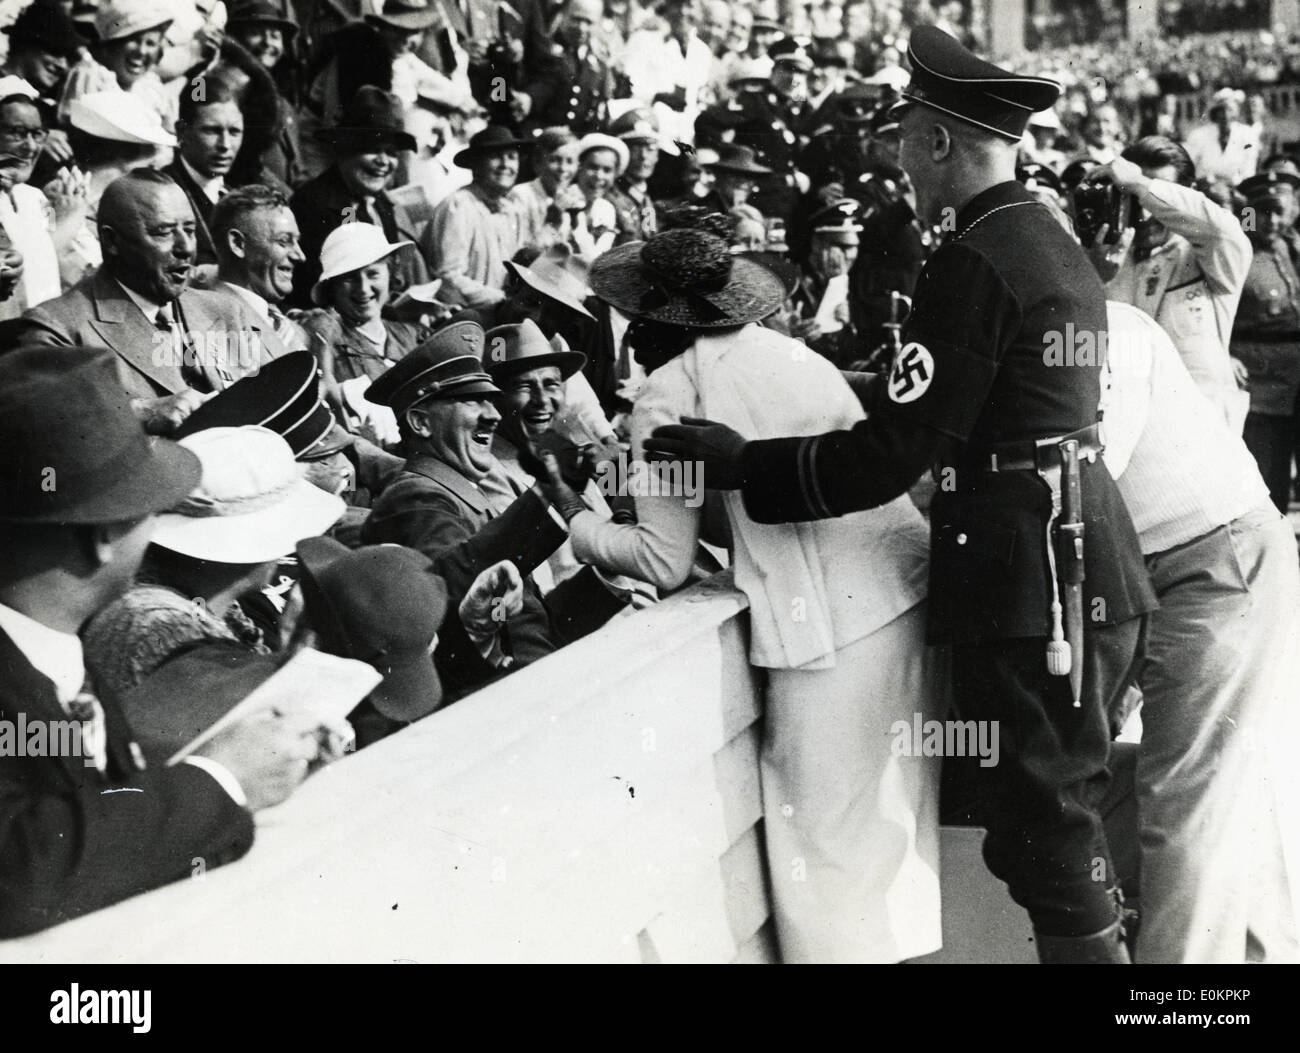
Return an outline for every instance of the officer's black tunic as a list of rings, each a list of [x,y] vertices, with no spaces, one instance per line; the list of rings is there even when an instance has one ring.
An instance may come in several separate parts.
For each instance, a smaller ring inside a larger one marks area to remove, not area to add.
[[[884,503],[902,493],[932,464],[940,485],[932,506],[929,640],[954,646],[954,697],[962,716],[1000,721],[1003,759],[989,771],[986,858],[1042,932],[1076,936],[1103,929],[1115,913],[1106,889],[1116,883],[1091,797],[1104,783],[1108,741],[1107,711],[1134,656],[1140,615],[1156,606],[1129,516],[1102,461],[1082,466],[1086,539],[1085,621],[1087,640],[1083,707],[1073,709],[1064,678],[1047,676],[1044,646],[1050,627],[1051,579],[1045,541],[1051,503],[1047,485],[1033,471],[986,472],[990,452],[999,444],[1063,435],[1096,423],[1102,364],[1050,365],[1045,352],[1052,339],[1105,332],[1106,314],[1103,287],[1081,249],[1022,185],[1009,181],[978,194],[956,217],[954,233],[923,269],[898,361],[863,422],[852,430],[816,437],[751,442],[744,453],[744,501],[752,519],[777,523],[839,515]]]

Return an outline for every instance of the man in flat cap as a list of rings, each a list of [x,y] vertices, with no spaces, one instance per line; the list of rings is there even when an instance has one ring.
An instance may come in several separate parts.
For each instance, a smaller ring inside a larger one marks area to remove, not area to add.
[[[169,767],[149,742],[137,742],[115,697],[96,695],[86,676],[79,629],[126,590],[146,550],[156,514],[183,500],[199,483],[199,459],[169,440],[148,441],[117,382],[115,357],[103,350],[20,348],[0,357],[0,440],[6,450],[21,452],[0,462],[0,539],[7,557],[0,564],[0,707],[6,720],[27,728],[24,750],[0,749],[0,938],[30,933],[189,875],[197,858],[210,867],[240,858],[253,843],[252,811],[281,802],[298,785],[316,754],[314,735],[297,720],[264,714],[219,733],[185,762]],[[31,749],[35,730],[42,729],[40,752]]]
[[[804,521],[874,507],[906,491],[932,464],[939,484],[931,509],[930,643],[952,645],[955,705],[962,719],[995,722],[1001,731],[1001,763],[978,771],[984,783],[985,860],[1032,918],[1040,961],[1128,963],[1118,883],[1095,802],[1108,781],[1109,705],[1123,693],[1153,595],[1130,518],[1103,463],[1097,426],[1101,371],[1098,356],[1079,355],[1070,367],[1050,365],[1044,349],[1067,336],[1097,341],[1108,325],[1104,294],[1086,256],[1049,211],[1014,179],[1016,155],[1028,114],[1053,104],[1059,85],[1039,77],[1019,77],[975,57],[940,30],[920,26],[911,37],[912,80],[899,104],[903,165],[916,189],[921,216],[951,228],[949,237],[925,265],[894,367],[868,397],[868,419],[845,433],[754,442],[711,422],[664,426],[645,445],[651,455],[702,460],[708,486],[741,490],[749,515],[759,522]],[[1060,500],[1071,512],[1070,532],[1056,530]]]

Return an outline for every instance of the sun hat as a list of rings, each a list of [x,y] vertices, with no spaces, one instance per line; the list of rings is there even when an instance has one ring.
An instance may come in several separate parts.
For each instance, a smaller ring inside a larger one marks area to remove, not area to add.
[[[320,650],[368,663],[385,677],[367,698],[386,718],[411,722],[438,709],[443,691],[429,649],[445,617],[449,597],[443,580],[432,572],[432,562],[423,554],[399,545],[366,546],[354,551],[329,538],[311,537],[297,544],[305,617],[317,635]]]
[[[327,284],[332,279],[355,271],[386,258],[399,249],[412,244],[409,240],[389,243],[382,229],[376,225],[357,221],[344,223],[330,232],[323,243],[320,256],[322,272],[320,277],[311,289],[311,300],[319,306],[327,304]]]
[[[526,318],[522,323],[495,327],[484,334],[483,366],[498,385],[507,378],[545,366],[558,366],[562,379],[567,380],[583,368],[587,360],[584,354],[570,350],[561,337],[548,340],[536,323]]]
[[[169,440],[147,437],[122,387],[116,355],[100,348],[19,348],[0,354],[0,447],[8,452],[0,461],[0,522],[100,524],[135,520],[175,505],[199,484],[200,463],[192,452]]]
[[[159,114],[133,93],[115,90],[84,94],[71,101],[68,108],[69,122],[72,127],[94,137],[112,141],[159,146],[176,146],[177,142],[174,136],[164,128]]]
[[[512,261],[506,261],[505,268],[534,291],[590,319],[595,319],[583,303],[592,293],[586,282],[588,267],[579,255],[568,250],[566,246],[555,246],[539,257],[528,267]]]
[[[645,242],[633,242],[614,248],[597,259],[591,269],[590,284],[598,297],[631,316],[692,328],[732,327],[763,318],[779,307],[786,297],[781,280],[769,269],[731,253],[727,241],[710,233],[689,229],[679,229],[657,234]]]
[[[340,498],[324,492],[305,480],[286,441],[274,432],[259,426],[208,429],[182,439],[179,444],[197,456],[203,467],[198,487],[170,511],[157,517],[152,543],[196,559],[233,564],[255,564],[279,559],[291,553],[299,540],[326,532],[343,514],[345,507]]]
[[[101,0],[95,15],[95,27],[100,43],[123,39],[148,30],[170,26],[174,19],[167,5],[159,0]]]
[[[617,158],[616,175],[622,175],[627,169],[630,159],[630,153],[627,145],[623,140],[604,133],[589,133],[578,140],[578,155],[580,160],[589,150],[606,149],[616,154]]]

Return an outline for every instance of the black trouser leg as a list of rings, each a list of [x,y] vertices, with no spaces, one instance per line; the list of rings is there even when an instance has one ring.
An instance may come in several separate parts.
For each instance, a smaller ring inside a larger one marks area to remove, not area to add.
[[[1120,625],[1087,630],[1081,707],[1073,707],[1068,679],[1047,674],[1044,638],[997,641],[953,648],[954,701],[962,719],[999,721],[1000,757],[996,766],[979,769],[983,785],[982,813],[988,828],[983,854],[991,871],[1008,885],[1011,896],[1029,912],[1036,932],[1054,936],[1079,936],[1100,932],[1120,916],[1113,889],[1119,884],[1097,808],[1108,782],[1109,731],[1107,713],[1132,677],[1144,619],[1135,619]]]
[[[1293,423],[1289,417],[1249,413],[1246,419],[1242,438],[1255,459],[1274,505],[1285,514],[1289,506],[1290,494],[1292,449],[1294,444]]]

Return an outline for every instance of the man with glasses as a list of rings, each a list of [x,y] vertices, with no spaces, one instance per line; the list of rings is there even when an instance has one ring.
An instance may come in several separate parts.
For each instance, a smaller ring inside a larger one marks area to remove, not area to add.
[[[61,291],[57,250],[51,231],[52,206],[42,192],[28,184],[47,135],[36,100],[23,93],[0,99],[0,229],[4,238],[0,250],[0,296],[6,297],[0,307],[0,317],[14,318],[28,308],[59,295]]]

